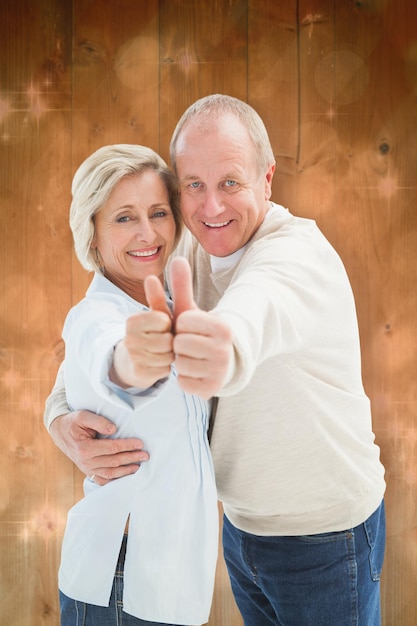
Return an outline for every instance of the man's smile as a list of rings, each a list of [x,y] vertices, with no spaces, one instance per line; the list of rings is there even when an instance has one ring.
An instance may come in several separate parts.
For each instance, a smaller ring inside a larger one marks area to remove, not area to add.
[[[231,223],[232,220],[227,220],[229,221],[226,221],[218,223],[213,223],[203,222],[205,226],[206,226],[210,228],[220,228],[226,226]]]

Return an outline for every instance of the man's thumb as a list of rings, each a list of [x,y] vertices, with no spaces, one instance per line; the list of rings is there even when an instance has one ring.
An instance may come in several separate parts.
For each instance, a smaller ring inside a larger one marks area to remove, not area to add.
[[[182,257],[174,257],[171,263],[170,270],[172,297],[174,305],[174,321],[182,312],[197,308],[193,296],[193,285],[191,269],[187,260]]]

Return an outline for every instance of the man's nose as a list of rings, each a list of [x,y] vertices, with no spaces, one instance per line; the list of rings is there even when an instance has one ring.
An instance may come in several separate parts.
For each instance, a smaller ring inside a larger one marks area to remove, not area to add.
[[[223,204],[218,191],[214,190],[214,191],[207,190],[204,199],[204,212],[206,217],[215,217],[223,213],[224,209]]]

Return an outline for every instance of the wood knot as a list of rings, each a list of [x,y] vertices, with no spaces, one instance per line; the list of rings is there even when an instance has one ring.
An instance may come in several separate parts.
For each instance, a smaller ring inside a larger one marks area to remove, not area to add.
[[[22,458],[27,458],[31,456],[32,456],[30,452],[25,447],[21,446],[17,446],[15,450],[15,453],[17,457]]]
[[[44,616],[53,615],[53,610],[51,606],[47,604],[44,604],[43,609],[43,614]]]

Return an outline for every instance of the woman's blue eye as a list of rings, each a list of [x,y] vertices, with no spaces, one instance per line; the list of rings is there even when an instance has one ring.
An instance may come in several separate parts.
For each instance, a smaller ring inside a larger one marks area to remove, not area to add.
[[[196,181],[191,183],[190,182],[190,187],[194,189],[199,187],[200,185],[200,183]]]
[[[167,215],[166,211],[161,211],[163,210],[156,212],[151,216],[154,217],[165,217]]]
[[[123,223],[128,221],[131,219],[127,216],[121,216],[117,218],[117,222],[119,223]]]

